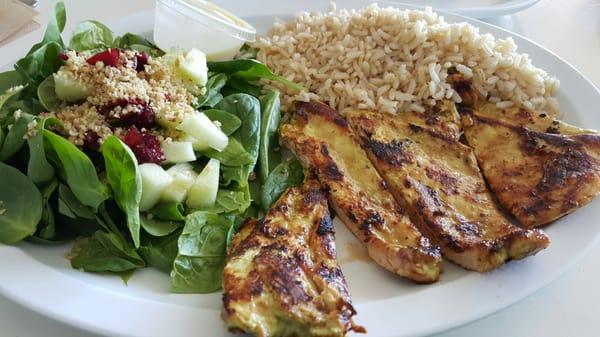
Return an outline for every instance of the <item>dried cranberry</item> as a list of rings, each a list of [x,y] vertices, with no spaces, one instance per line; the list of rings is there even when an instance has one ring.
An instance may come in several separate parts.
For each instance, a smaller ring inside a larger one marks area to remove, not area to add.
[[[165,100],[170,102],[171,100],[172,102],[172,96],[171,94],[167,92],[167,93],[164,94],[164,96]]]
[[[139,131],[135,126],[131,126],[127,131],[122,140],[131,148],[140,164],[147,163],[154,163],[158,164],[165,160],[164,152],[160,146],[160,143],[157,137],[143,130]]]
[[[108,123],[112,125],[135,125],[141,127],[149,127],[153,125],[155,121],[155,112],[149,104],[141,99],[137,98],[131,98],[129,99],[120,99],[107,104],[99,109],[100,113],[104,115]]]
[[[100,137],[95,131],[89,130],[85,133],[84,138],[83,145],[84,147],[92,150],[97,151],[100,149],[100,141],[99,143]]]
[[[63,51],[58,54],[59,59],[60,59],[64,61],[68,61],[69,57],[68,56],[66,53],[66,51]]]
[[[148,63],[148,54],[145,52],[139,52],[141,53],[136,53],[133,60],[134,68],[135,66],[136,71],[140,72],[145,70],[145,65],[149,64]]]
[[[97,53],[86,60],[87,64],[94,65],[98,62],[103,62],[105,66],[117,67],[120,62],[120,49],[110,48],[102,52]]]

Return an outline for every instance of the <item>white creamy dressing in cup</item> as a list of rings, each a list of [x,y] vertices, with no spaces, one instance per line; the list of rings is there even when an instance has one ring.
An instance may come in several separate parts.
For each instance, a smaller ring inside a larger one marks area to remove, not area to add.
[[[162,50],[169,50],[175,48],[189,50],[194,47],[206,53],[208,61],[228,60],[233,58],[245,42],[251,42],[255,40],[256,30],[248,23],[231,13],[205,0],[157,0],[155,12],[154,41]]]

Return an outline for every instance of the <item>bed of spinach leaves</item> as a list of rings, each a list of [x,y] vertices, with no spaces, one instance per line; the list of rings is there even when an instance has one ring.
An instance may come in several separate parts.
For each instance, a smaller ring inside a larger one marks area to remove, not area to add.
[[[79,148],[47,127],[60,127],[60,120],[38,116],[42,112],[56,110],[63,104],[55,94],[53,75],[64,62],[59,55],[66,49],[95,52],[108,48],[136,49],[157,57],[164,53],[144,37],[129,33],[116,37],[109,28],[97,21],[86,21],[77,25],[68,44],[60,37],[67,21],[63,3],[59,1],[41,42],[35,44],[23,58],[16,62],[14,69],[0,74],[0,243],[13,244],[26,240],[39,244],[58,244],[76,239],[68,256],[74,268],[91,272],[114,273],[124,276],[139,268],[152,267],[171,274],[173,292],[188,293],[214,292],[220,288],[227,246],[236,228],[248,216],[258,216],[258,209],[267,210],[285,189],[302,181],[302,169],[296,161],[282,161],[276,133],[281,119],[279,92],[264,91],[259,83],[261,79],[275,80],[298,90],[298,85],[274,74],[264,65],[254,59],[244,59],[209,63],[209,78],[204,95],[198,98],[197,110],[204,112],[211,120],[219,122],[224,133],[230,137],[229,146],[222,152],[206,150],[196,164],[199,170],[208,158],[217,158],[221,163],[220,187],[215,205],[209,209],[191,210],[178,203],[160,203],[147,212],[140,213],[141,181],[137,160],[130,149],[117,137],[111,136],[103,144],[99,153],[92,154]]]

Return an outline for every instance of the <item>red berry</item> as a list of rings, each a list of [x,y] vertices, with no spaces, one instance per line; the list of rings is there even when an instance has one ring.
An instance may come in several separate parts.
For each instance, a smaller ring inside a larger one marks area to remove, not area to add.
[[[145,70],[145,65],[149,64],[148,63],[148,54],[145,52],[139,52],[141,53],[136,53],[133,60],[134,68],[135,66],[136,71],[140,72]]]
[[[158,164],[165,160],[164,152],[160,146],[160,143],[157,137],[145,131],[139,131],[135,126],[131,126],[127,131],[122,140],[131,148],[140,164],[147,163],[154,163]]]
[[[100,145],[99,141],[100,139],[99,135],[95,132],[91,130],[89,130],[85,133],[84,138],[83,145],[84,147],[92,150],[97,151],[100,149]]]
[[[66,55],[66,51],[63,51],[58,54],[58,56],[59,58],[64,61],[68,61],[69,58],[67,54]]]
[[[105,115],[107,122],[112,125],[134,125],[142,127],[149,127],[153,125],[155,120],[155,114],[151,106],[146,102],[138,98],[133,98],[131,99],[120,99],[110,103],[100,108],[99,112]]]
[[[97,53],[86,60],[87,64],[94,65],[98,62],[103,62],[105,66],[117,67],[120,62],[120,53],[119,49],[114,48],[110,48],[102,52]]]

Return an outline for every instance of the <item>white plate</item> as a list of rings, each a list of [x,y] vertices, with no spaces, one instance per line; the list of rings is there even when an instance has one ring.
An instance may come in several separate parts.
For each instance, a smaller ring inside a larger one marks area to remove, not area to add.
[[[446,262],[441,282],[431,285],[416,285],[393,276],[371,263],[355,257],[361,254],[360,246],[344,227],[336,220],[338,252],[358,313],[357,322],[367,327],[370,336],[414,336],[434,333],[461,325],[497,311],[525,297],[548,284],[569,268],[589,250],[600,237],[596,223],[600,215],[600,199],[546,228],[553,241],[550,248],[527,260],[512,262],[490,273],[482,274],[467,272]],[[153,270],[143,270],[134,274],[126,287],[119,278],[85,273],[72,270],[64,257],[69,245],[49,247],[23,243],[15,247],[0,245],[0,293],[38,312],[61,321],[98,333],[114,336],[219,336],[226,335],[219,317],[221,295],[177,295],[168,293],[169,280],[167,276]],[[595,113],[596,107],[600,106],[600,92],[582,75],[555,55],[532,42],[502,29],[473,20],[446,14],[447,22],[467,21],[498,37],[512,36],[521,51],[530,54],[536,65],[556,75],[562,81],[559,96],[561,107],[567,121],[588,128],[600,129],[600,115]],[[274,16],[256,16],[261,9],[276,5],[280,0],[262,1],[259,9],[248,2],[228,1],[236,3],[236,10],[263,32],[274,20]],[[152,27],[152,13],[148,12],[124,18],[110,25],[119,33],[129,31],[149,34]],[[288,3],[287,12],[292,13],[303,9],[302,4]],[[344,6],[365,4],[358,0],[344,0]],[[322,10],[328,2],[321,0],[318,4]]]

